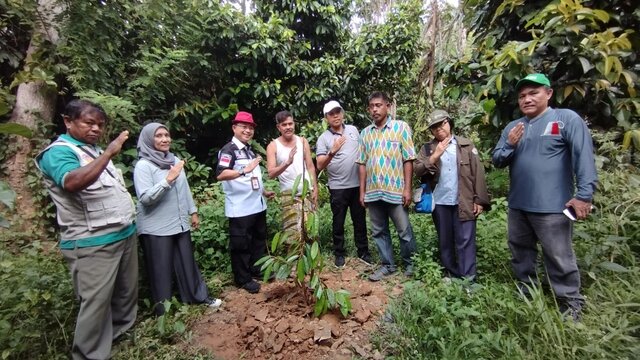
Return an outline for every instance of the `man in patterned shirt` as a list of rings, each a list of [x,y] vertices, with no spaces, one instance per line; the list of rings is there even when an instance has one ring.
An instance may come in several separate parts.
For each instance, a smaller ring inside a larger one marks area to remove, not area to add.
[[[360,138],[360,156],[358,160],[360,183],[360,203],[368,208],[372,227],[372,236],[377,245],[382,266],[368,277],[370,281],[377,281],[396,272],[388,218],[392,219],[397,230],[400,241],[400,250],[402,259],[405,265],[405,276],[413,276],[412,256],[416,249],[415,240],[410,222],[407,209],[411,202],[411,181],[413,173],[413,162],[416,156],[412,137],[412,131],[408,124],[402,121],[392,119],[389,114],[390,100],[387,94],[380,92],[374,92],[368,98],[368,113],[375,123],[362,130]]]

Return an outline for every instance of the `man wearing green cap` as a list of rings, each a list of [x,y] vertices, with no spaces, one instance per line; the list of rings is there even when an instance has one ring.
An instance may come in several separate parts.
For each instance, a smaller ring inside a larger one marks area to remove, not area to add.
[[[493,153],[493,164],[498,167],[510,167],[510,182],[508,224],[508,241],[512,256],[512,265],[515,275],[521,283],[520,290],[528,295],[528,287],[536,283],[537,241],[542,245],[543,257],[547,276],[563,313],[567,312],[577,321],[585,298],[580,293],[580,276],[571,242],[573,223],[562,211],[572,208],[578,220],[586,219],[591,210],[591,203],[597,180],[591,135],[583,119],[571,109],[551,109],[548,104],[553,92],[548,78],[542,74],[530,74],[516,83],[519,107],[524,116],[507,124]]]

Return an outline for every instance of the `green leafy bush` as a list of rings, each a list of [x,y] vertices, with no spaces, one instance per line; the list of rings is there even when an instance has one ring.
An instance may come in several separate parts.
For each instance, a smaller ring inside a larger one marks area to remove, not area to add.
[[[224,195],[221,184],[218,182],[208,187],[192,189],[198,205],[198,209],[200,220],[200,228],[192,231],[192,239],[194,246],[194,256],[203,273],[209,274],[215,271],[223,271],[228,272],[230,267],[230,260],[228,252],[228,221],[225,215],[224,208]]]
[[[23,249],[20,254],[14,254],[7,251],[0,242],[0,298],[2,302],[0,309],[0,345],[2,358],[21,359],[44,359],[65,358],[70,350],[72,336],[77,310],[77,304],[66,265],[57,252],[44,254],[38,242],[34,242],[30,247]]]

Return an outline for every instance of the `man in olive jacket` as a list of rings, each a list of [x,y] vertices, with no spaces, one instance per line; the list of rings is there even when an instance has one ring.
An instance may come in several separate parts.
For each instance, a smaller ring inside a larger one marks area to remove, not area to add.
[[[435,205],[432,215],[439,240],[440,259],[447,276],[474,279],[476,275],[476,218],[485,210],[490,210],[490,201],[486,186],[484,168],[478,155],[478,151],[470,140],[453,134],[454,122],[447,112],[442,110],[435,110],[428,118],[430,131],[435,138],[422,147],[414,164],[415,174],[420,177],[422,182],[428,184],[433,189],[433,198]]]

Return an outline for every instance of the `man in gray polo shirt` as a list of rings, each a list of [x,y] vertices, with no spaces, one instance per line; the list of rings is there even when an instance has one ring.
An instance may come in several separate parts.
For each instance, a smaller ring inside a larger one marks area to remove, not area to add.
[[[492,162],[497,168],[509,167],[510,183],[508,202],[508,242],[512,255],[512,265],[515,276],[520,282],[520,290],[525,294],[529,293],[529,286],[535,286],[538,280],[537,266],[538,250],[537,243],[541,245],[546,274],[562,313],[578,321],[585,298],[580,294],[580,274],[572,247],[573,222],[562,213],[567,208],[574,209],[578,220],[586,219],[591,211],[591,204],[597,183],[597,177],[592,139],[585,121],[576,113],[570,109],[551,108],[548,103],[554,94],[549,79],[543,74],[530,74],[516,83],[519,108],[524,116],[509,123],[505,128],[493,152]]]
[[[333,234],[335,265],[341,268],[345,263],[344,234],[344,226],[347,210],[349,209],[354,228],[354,235],[358,256],[361,260],[368,264],[372,262],[368,247],[365,208],[359,203],[359,180],[357,159],[359,151],[359,130],[354,126],[344,124],[344,110],[337,101],[330,101],[324,105],[323,112],[329,127],[317,140],[316,149],[318,171],[327,169],[331,206],[333,217]]]

